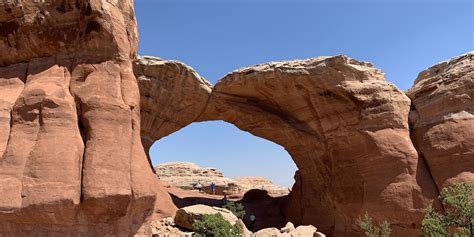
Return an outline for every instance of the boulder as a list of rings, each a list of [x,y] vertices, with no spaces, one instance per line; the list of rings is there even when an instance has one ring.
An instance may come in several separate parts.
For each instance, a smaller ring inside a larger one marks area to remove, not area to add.
[[[295,228],[293,224],[294,223],[288,222],[286,226],[279,230],[276,228],[268,228],[262,229],[256,232],[251,236],[254,237],[269,237],[267,236],[277,237],[324,237],[325,235],[321,233],[316,231],[317,230],[315,226],[309,225],[302,225]]]
[[[283,233],[289,233],[295,230],[294,224],[290,222],[289,222],[280,230],[282,234]]]
[[[160,237],[164,236],[181,237],[192,236],[192,232],[183,232],[178,228],[174,226],[174,219],[169,217],[155,220],[149,220],[143,224],[138,232],[133,235],[135,237],[148,237],[153,236]]]
[[[201,219],[203,215],[208,214],[215,214],[220,213],[231,225],[235,225],[238,219],[232,212],[226,209],[222,208],[214,207],[203,205],[194,205],[179,209],[176,214],[174,221],[176,225],[188,229],[192,229],[192,226],[195,221]]]
[[[251,236],[254,237],[270,237],[268,236],[275,237],[280,237],[282,235],[278,229],[276,228],[267,228],[260,230],[256,232]]]
[[[309,237],[316,236],[317,230],[317,228],[311,225],[307,225],[309,226],[299,226],[295,229],[293,231],[289,232],[290,236],[295,237],[297,237],[302,236],[300,237],[307,236]]]
[[[296,229],[293,224],[294,223],[288,222],[286,226],[279,230],[276,228],[268,228],[262,229],[256,232],[251,236],[254,237],[270,237],[268,236],[275,237],[325,237],[325,235],[319,232],[317,232],[317,228],[311,225],[304,225],[298,226]]]

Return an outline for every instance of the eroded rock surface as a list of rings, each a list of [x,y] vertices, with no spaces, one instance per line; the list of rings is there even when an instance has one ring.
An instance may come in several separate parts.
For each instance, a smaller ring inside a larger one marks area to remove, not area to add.
[[[135,58],[137,47],[137,37],[136,24],[132,0],[118,1],[72,0],[57,1],[53,0],[31,1],[15,1],[1,1],[0,6],[0,52],[8,52],[8,54],[3,53],[0,59],[0,66],[6,66],[22,62],[27,62],[34,58],[48,57],[62,54],[78,61],[85,60],[96,62],[108,61],[113,58],[120,58],[124,59]]]
[[[75,235],[97,236],[112,235],[132,235],[146,217],[153,211],[156,194],[160,189],[144,152],[140,134],[140,97],[137,82],[132,70],[132,60],[136,58],[137,37],[132,0],[120,1],[66,0],[62,1],[8,1],[0,4],[0,123],[0,228],[1,236],[58,235],[64,236]]]
[[[167,182],[172,185],[186,189],[193,189],[198,183],[201,184],[201,187],[208,186],[213,183],[219,186],[226,186],[233,181],[228,178],[224,177],[224,174],[215,168],[205,168],[201,167],[196,164],[189,162],[169,162],[167,163],[162,163],[154,167],[156,173],[160,179]]]
[[[166,163],[162,163],[154,168],[156,173],[160,180],[164,181],[176,187],[179,187],[188,190],[198,190],[200,184],[200,189],[211,194],[210,186],[213,182],[216,186],[216,194],[220,195],[224,194],[241,197],[248,191],[254,189],[265,190],[270,194],[274,196],[281,196],[288,195],[289,191],[289,187],[282,187],[274,185],[271,181],[263,177],[238,177],[234,179],[226,177],[223,173],[215,168],[203,168],[191,162],[170,162]]]
[[[141,100],[142,134],[142,138],[146,151],[150,148],[154,141],[170,134],[188,125],[196,120],[203,111],[210,97],[211,89],[210,83],[196,73],[193,69],[178,61],[168,61],[155,57],[141,57],[134,65],[134,71],[137,78],[140,90]]]
[[[168,135],[170,130],[162,128],[163,124],[174,124],[173,130],[195,121],[222,120],[233,124],[243,130],[281,145],[289,152],[299,169],[295,176],[296,182],[291,193],[286,218],[296,224],[313,224],[330,235],[351,235],[357,232],[353,224],[356,217],[367,212],[377,219],[390,219],[395,235],[414,235],[418,233],[424,208],[432,203],[438,193],[426,166],[421,161],[410,139],[408,120],[411,102],[405,94],[384,79],[383,74],[368,63],[360,62],[344,56],[335,56],[285,62],[276,62],[239,69],[227,75],[212,88],[190,69],[182,66],[178,69],[162,66],[162,72],[149,75],[136,72],[138,78],[146,78],[145,82],[139,79],[139,84],[165,83],[174,85],[185,79],[188,90],[185,98],[179,91],[175,99],[195,106],[174,108],[167,105],[164,113],[148,105],[146,96],[142,95],[142,107],[147,109],[149,114],[159,114],[158,118],[153,117],[143,118],[142,124],[153,124],[149,121],[159,120],[158,126],[149,127],[141,133],[152,141]],[[146,67],[145,60],[156,66],[167,64],[150,58],[138,62],[139,67]],[[163,99],[168,104],[182,104],[177,101],[170,102],[169,97],[154,97],[158,105]],[[181,72],[175,82],[164,74],[175,74]],[[147,87],[144,95],[154,95]],[[187,121],[184,123],[177,123],[173,121]],[[162,87],[174,89],[168,85]]]
[[[241,194],[245,194],[249,190],[257,189],[266,191],[270,195],[275,197],[288,195],[292,187],[285,187],[276,185],[270,180],[264,177],[256,176],[243,176],[241,177],[235,177],[234,181],[238,190]]]
[[[412,99],[414,109],[411,113],[411,124],[413,128],[413,139],[422,154],[425,158],[434,179],[439,189],[451,184],[461,182],[474,182],[474,55],[474,51],[433,66],[420,73],[413,86],[408,93]]]

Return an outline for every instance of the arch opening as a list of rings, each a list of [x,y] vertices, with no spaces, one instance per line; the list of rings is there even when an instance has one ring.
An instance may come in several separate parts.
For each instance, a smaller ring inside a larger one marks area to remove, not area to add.
[[[297,167],[289,154],[282,146],[239,129],[229,123],[221,121],[208,121],[206,122],[195,122],[167,136],[156,141],[148,151],[155,170],[160,181],[164,183],[175,205],[179,208],[197,204],[202,204],[210,206],[221,206],[224,195],[230,200],[243,204],[246,214],[242,219],[252,231],[273,227],[281,228],[287,223],[287,203],[294,181],[294,177]],[[250,214],[257,217],[254,224],[250,224]],[[211,183],[216,185],[215,193],[211,192]]]
[[[204,167],[213,167],[218,169],[224,173],[226,177],[233,178],[241,176],[263,176],[269,179],[276,185],[280,186],[291,187],[294,183],[294,174],[297,168],[291,157],[285,149],[281,146],[265,139],[240,130],[233,125],[222,121],[210,121],[206,122],[196,122],[155,142],[150,149],[149,154],[150,154],[153,166],[163,163],[178,161],[192,162]]]

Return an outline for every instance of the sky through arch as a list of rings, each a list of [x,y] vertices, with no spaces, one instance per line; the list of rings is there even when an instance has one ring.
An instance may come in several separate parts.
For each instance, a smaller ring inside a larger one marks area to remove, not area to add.
[[[268,140],[257,137],[247,132],[240,130],[232,124],[220,121],[210,121],[206,122],[193,123],[170,135],[159,140],[151,147],[150,152],[153,164],[177,161],[187,161],[195,163],[203,167],[216,167],[228,177],[233,178],[241,176],[263,176],[272,180],[275,184],[288,187],[292,186],[294,182],[293,176],[297,168],[291,157],[283,147]]]

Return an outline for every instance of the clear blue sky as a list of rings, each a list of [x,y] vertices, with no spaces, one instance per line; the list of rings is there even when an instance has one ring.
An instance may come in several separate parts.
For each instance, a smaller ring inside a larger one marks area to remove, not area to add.
[[[472,0],[330,0],[323,1],[309,0],[135,0],[140,36],[140,55],[152,55],[167,59],[179,60],[191,66],[213,84],[225,74],[240,67],[270,61],[308,58],[317,56],[345,54],[357,59],[371,62],[386,73],[386,78],[402,89],[408,89],[420,71],[442,60],[473,50],[474,29],[473,5]],[[253,136],[223,122],[207,122],[193,124],[159,141],[153,146],[151,154],[155,163],[175,160],[196,162],[201,165],[217,167],[232,177],[242,175],[264,175],[281,185],[292,185],[295,166],[284,149],[268,141]]]

